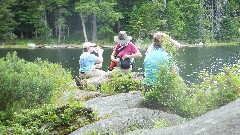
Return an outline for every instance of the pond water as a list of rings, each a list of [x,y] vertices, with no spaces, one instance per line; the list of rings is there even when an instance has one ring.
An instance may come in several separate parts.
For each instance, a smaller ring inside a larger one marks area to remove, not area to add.
[[[177,58],[177,65],[181,71],[179,73],[181,77],[186,80],[197,83],[199,80],[198,75],[206,71],[210,72],[211,74],[215,74],[221,72],[224,66],[231,66],[235,64],[240,62],[240,47],[236,46],[224,46],[220,47],[183,47],[178,50],[179,55]],[[33,61],[37,58],[40,58],[44,60],[47,60],[53,63],[61,63],[63,67],[71,70],[73,76],[78,75],[79,65],[79,58],[82,52],[82,49],[8,49],[0,48],[0,58],[5,57],[8,52],[16,51],[19,57],[24,59],[28,61]],[[110,61],[110,56],[113,49],[105,49],[103,54],[104,60],[102,69],[106,71],[109,65]],[[143,71],[143,62],[145,55],[145,51],[141,51],[143,58],[135,60],[135,66],[133,67],[133,71]]]

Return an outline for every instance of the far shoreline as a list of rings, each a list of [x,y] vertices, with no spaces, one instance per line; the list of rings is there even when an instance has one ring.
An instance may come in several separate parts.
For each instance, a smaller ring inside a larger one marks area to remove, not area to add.
[[[46,44],[42,45],[28,46],[27,44],[25,45],[0,45],[0,49],[3,48],[17,48],[28,49],[41,48],[58,49],[80,49],[82,48],[82,44],[66,44],[62,43],[64,44]],[[181,47],[208,47],[225,46],[236,46],[240,45],[240,42],[228,42],[224,43],[213,43],[197,44],[182,44]],[[141,44],[136,46],[141,50],[146,50],[149,45],[150,44]],[[105,48],[112,48],[115,46],[111,45],[107,45],[99,44],[100,47]]]

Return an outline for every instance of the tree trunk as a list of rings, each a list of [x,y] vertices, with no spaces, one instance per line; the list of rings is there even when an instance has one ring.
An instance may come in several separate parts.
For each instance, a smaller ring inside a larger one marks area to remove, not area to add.
[[[35,33],[35,38],[37,39],[38,38],[37,27],[34,33]]]
[[[86,43],[87,42],[88,42],[86,31],[86,30],[85,26],[86,28],[85,24],[85,20],[84,20],[82,12],[80,10],[80,16],[82,24],[84,37]]]
[[[58,35],[59,28],[56,21],[55,22],[55,33],[54,37],[57,37]]]
[[[61,25],[58,25],[58,32],[59,30],[58,35],[58,44],[62,43],[61,42],[62,31],[61,27],[62,29]]]
[[[121,23],[119,19],[118,22],[118,33],[121,29]]]
[[[46,27],[48,26],[47,21],[47,17],[46,10],[44,10],[44,23]]]
[[[69,39],[69,27],[67,27],[67,36]]]
[[[23,40],[24,36],[23,31],[21,31],[21,37]]]
[[[97,38],[97,26],[96,19],[96,15],[94,12],[92,20],[93,27],[92,36],[92,41],[95,42],[96,42]]]
[[[167,4],[166,0],[164,0],[164,8],[166,8],[166,2]]]

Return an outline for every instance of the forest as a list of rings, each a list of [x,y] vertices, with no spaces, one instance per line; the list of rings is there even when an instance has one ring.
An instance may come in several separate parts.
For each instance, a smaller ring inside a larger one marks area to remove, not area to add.
[[[0,44],[4,44],[15,40],[24,39],[29,39],[34,40],[38,43],[49,43],[54,38],[58,44],[63,43],[71,43],[76,42],[80,43],[87,41],[96,42],[100,40],[109,41],[113,41],[113,36],[121,30],[124,30],[136,40],[137,39],[151,38],[152,34],[157,31],[162,31],[183,42],[193,44],[201,42],[219,42],[240,41],[240,0],[0,0]]]

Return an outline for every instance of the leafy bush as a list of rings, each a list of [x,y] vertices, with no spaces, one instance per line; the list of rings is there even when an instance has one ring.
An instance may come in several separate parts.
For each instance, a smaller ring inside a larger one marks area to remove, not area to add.
[[[69,90],[71,89],[69,84],[72,80],[71,73],[63,68],[60,64],[53,64],[46,61],[42,61],[40,58],[33,62],[28,62],[18,57],[16,51],[12,54],[8,53],[6,57],[0,59],[0,101],[1,106],[0,111],[4,111],[13,112],[19,109],[24,108],[29,108],[34,106],[38,106],[47,103],[53,103],[58,96],[65,90]]]
[[[38,109],[26,109],[14,114],[12,118],[8,120],[5,124],[5,126],[0,126],[0,134],[63,134],[68,134],[73,131],[77,129],[93,122],[96,120],[96,115],[90,108],[86,108],[81,104],[79,102],[75,102],[67,105],[65,105],[59,108],[55,108],[54,105],[45,105]]]
[[[236,64],[236,66],[231,68],[226,66],[222,72],[216,75],[210,75],[206,73],[200,77],[205,81],[200,84],[197,84],[193,85],[192,90],[188,96],[185,98],[189,101],[185,103],[185,115],[189,117],[196,117],[202,114],[211,110],[216,109],[229,103],[239,98],[240,96],[240,80],[239,76],[240,66]]]
[[[185,98],[184,98],[187,92],[187,88],[183,80],[176,74],[172,73],[171,68],[169,68],[168,64],[164,64],[160,65],[160,70],[157,76],[157,81],[152,89],[146,92],[145,93],[145,100],[148,105],[154,107],[159,107],[172,110],[172,111],[176,109],[177,106],[181,105],[181,104]]]
[[[122,73],[116,73],[112,74],[112,77],[102,83],[101,88],[102,91],[101,92],[105,94],[114,94],[119,93],[132,91],[137,90],[143,90],[143,85],[141,81],[136,79],[133,79],[131,73],[126,74]]]
[[[157,80],[158,80],[153,88],[149,91],[145,92],[145,103],[151,107],[159,107],[171,112],[176,113],[181,116],[189,118],[193,118],[198,116],[208,111],[218,108],[231,102],[235,100],[240,97],[240,80],[239,76],[240,72],[240,66],[236,65],[236,66],[232,68],[226,67],[223,72],[216,75],[209,76],[206,72],[206,76],[202,76],[205,80],[203,83],[194,85],[190,88],[185,85],[183,80],[175,74],[173,74],[167,66],[162,65]]]
[[[205,80],[203,83],[196,85],[196,94],[198,95],[200,94],[198,94],[200,90],[204,92],[205,97],[203,102],[207,103],[208,104],[207,108],[209,108],[205,111],[207,111],[218,108],[231,102],[235,100],[240,97],[240,67],[239,65],[235,65],[237,66],[231,68],[226,66],[222,72],[216,75],[209,75],[206,73],[205,75],[201,76]]]

